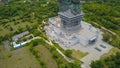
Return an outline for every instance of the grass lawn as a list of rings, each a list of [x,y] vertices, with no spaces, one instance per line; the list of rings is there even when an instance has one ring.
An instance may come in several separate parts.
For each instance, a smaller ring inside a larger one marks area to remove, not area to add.
[[[57,64],[53,57],[52,56],[52,55],[48,49],[44,46],[43,45],[39,45],[35,47],[40,53],[41,55],[40,60],[44,62],[45,63],[47,68],[58,68]]]
[[[72,50],[73,52],[72,53],[72,57],[78,60],[86,56],[87,54],[88,56],[88,53],[84,53],[79,50]]]
[[[120,49],[119,49],[115,47],[113,48],[109,51],[109,52],[104,54],[104,55],[101,56],[101,59],[103,59],[111,55],[114,55],[118,52],[120,52]]]
[[[0,45],[1,50],[0,53],[0,68],[42,68],[39,63],[36,59],[34,55],[31,55],[33,54],[29,51],[28,46],[17,49],[9,52],[5,52],[2,46]]]

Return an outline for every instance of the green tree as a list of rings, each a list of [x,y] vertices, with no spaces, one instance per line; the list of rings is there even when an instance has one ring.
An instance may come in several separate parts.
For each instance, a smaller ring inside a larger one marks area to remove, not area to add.
[[[73,63],[75,62],[71,63],[68,62],[68,63],[60,65],[60,68],[81,68],[80,64],[78,63]]]
[[[36,29],[31,32],[32,33],[36,36],[38,36],[40,33],[40,31]]]
[[[66,50],[65,49],[65,54],[67,57],[71,57],[72,51],[73,50],[68,50],[70,49]]]
[[[106,33],[104,33],[103,36],[103,41],[108,42],[110,41],[110,35]]]
[[[104,64],[100,61],[93,61],[90,66],[92,67],[90,68],[104,68]]]

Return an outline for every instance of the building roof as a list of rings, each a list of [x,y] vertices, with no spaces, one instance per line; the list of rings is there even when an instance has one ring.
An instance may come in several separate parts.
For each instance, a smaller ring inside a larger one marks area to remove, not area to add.
[[[95,32],[93,29],[95,29],[95,28],[91,26],[92,25],[85,23],[87,22],[81,21],[81,26],[80,30],[75,33],[79,34],[82,39],[87,40],[95,36],[96,34],[97,29]]]
[[[16,41],[20,38],[21,38],[26,35],[29,34],[29,31],[25,31],[25,32],[15,35],[12,37],[12,40]]]

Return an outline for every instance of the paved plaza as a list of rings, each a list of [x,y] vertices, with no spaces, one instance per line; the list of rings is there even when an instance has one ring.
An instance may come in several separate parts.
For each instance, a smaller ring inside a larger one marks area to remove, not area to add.
[[[105,42],[102,41],[102,32],[101,32],[98,37],[98,38],[95,43],[91,44],[86,46],[78,44],[70,47],[71,48],[66,48],[65,46],[61,44],[60,46],[64,49],[72,49],[79,50],[83,52],[88,52],[89,54],[81,59],[79,60],[83,62],[82,68],[90,68],[90,66],[88,66],[92,63],[91,62],[95,60],[99,60],[102,55],[109,52],[109,50],[113,48],[113,47]],[[101,45],[102,45],[102,46],[101,47]],[[97,49],[96,50],[96,48],[97,48]]]

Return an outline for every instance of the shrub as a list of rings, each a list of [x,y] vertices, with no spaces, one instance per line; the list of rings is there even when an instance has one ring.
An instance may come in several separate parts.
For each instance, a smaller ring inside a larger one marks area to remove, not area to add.
[[[110,35],[106,33],[104,33],[103,36],[103,41],[108,42],[110,41]]]
[[[73,50],[68,50],[70,49],[66,50],[65,49],[65,54],[67,57],[71,57],[72,51]]]

